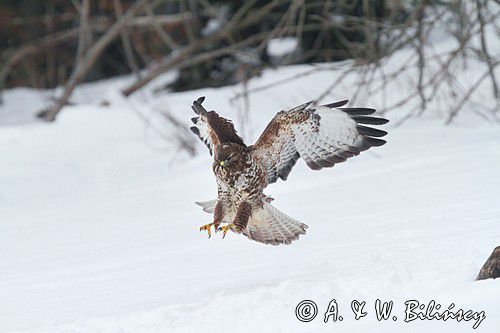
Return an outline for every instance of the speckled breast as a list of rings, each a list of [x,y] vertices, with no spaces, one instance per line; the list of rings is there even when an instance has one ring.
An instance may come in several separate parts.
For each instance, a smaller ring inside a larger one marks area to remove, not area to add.
[[[266,185],[263,173],[256,162],[250,159],[243,164],[233,168],[229,167],[214,169],[217,180],[219,191],[219,199],[221,199],[225,202],[235,206],[239,205],[241,202],[245,201],[256,204],[261,202],[262,193],[263,189]]]

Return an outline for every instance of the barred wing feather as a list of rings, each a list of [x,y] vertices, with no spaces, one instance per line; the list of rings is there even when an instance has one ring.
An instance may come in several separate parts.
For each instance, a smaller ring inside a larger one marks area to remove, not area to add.
[[[286,180],[291,170],[299,158],[302,158],[311,169],[316,170],[333,166],[374,146],[381,146],[387,142],[378,138],[385,136],[387,132],[364,125],[381,125],[387,123],[387,119],[371,116],[376,110],[367,108],[352,108],[342,107],[348,101],[342,101],[313,108],[311,101],[287,111],[280,111],[269,124],[255,144],[251,148],[252,155],[259,160],[266,170],[268,183],[274,183],[279,178]]]

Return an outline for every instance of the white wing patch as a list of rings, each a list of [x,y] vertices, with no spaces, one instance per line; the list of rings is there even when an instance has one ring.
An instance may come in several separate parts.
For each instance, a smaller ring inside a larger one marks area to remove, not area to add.
[[[361,143],[362,139],[356,128],[357,124],[347,113],[337,109],[332,109],[325,107],[319,107],[308,121],[292,126],[295,139],[295,146],[300,155],[312,169],[320,169],[324,167],[330,167],[337,163],[345,161],[346,158],[359,154],[360,149],[355,147]]]
[[[303,159],[311,169],[317,170],[343,162],[350,158],[371,147],[384,145],[386,141],[376,138],[384,136],[388,133],[374,128],[359,125],[363,124],[380,125],[387,123],[387,119],[366,116],[372,114],[376,110],[365,108],[337,108],[347,102],[345,101],[310,109],[310,104],[305,104],[285,112],[281,112],[268,124],[269,132],[265,132],[254,146],[254,154],[261,162],[267,171],[268,183],[273,183],[279,178],[286,180],[287,176],[299,157]]]
[[[202,119],[204,117],[202,116],[198,117],[193,118],[193,120],[194,126],[190,128],[192,132],[199,136],[199,137],[208,148],[210,152],[211,156],[212,155],[214,150],[214,146],[211,140],[210,140],[208,123],[206,120]]]

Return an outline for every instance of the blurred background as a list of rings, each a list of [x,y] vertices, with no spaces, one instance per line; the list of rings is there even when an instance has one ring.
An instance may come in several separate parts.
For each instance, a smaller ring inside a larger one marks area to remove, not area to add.
[[[391,104],[379,107],[383,113],[411,103],[409,115],[423,114],[436,99],[448,97],[450,106],[444,118],[448,124],[475,95],[478,90],[489,90],[489,104],[475,106],[476,111],[489,119],[497,119],[499,91],[498,82],[499,0],[361,0],[225,1],[191,0],[3,0],[0,5],[0,92],[13,87],[28,87],[40,89],[65,88],[52,96],[53,103],[37,113],[39,118],[52,121],[70,99],[75,87],[82,83],[124,75],[132,75],[134,79],[121,89],[123,96],[130,96],[164,73],[176,71],[176,78],[156,90],[175,92],[202,88],[242,84],[242,92],[234,98],[249,99],[247,82],[269,68],[295,64],[337,64],[335,70],[340,73],[316,97],[323,98],[346,77],[354,72],[361,78],[348,97],[355,100],[361,95],[371,96],[380,92],[387,94],[389,84],[407,74],[412,93]],[[471,61],[481,72],[476,81],[465,86],[456,75],[468,66]],[[401,49],[407,50],[406,59],[390,66],[385,65]],[[333,70],[314,67],[312,71]],[[448,46],[439,49],[444,40]]]
[[[300,300],[315,299],[322,310],[334,296],[345,310],[353,299],[365,300],[370,308],[376,299],[395,301],[395,310],[402,314],[404,300],[430,300],[488,313],[480,332],[498,332],[500,300],[498,281],[473,282],[485,260],[500,242],[500,98],[500,0],[256,0],[238,1],[186,0],[0,0],[0,245],[0,331],[47,332],[226,332],[230,327],[240,332],[275,332],[332,331],[319,317],[309,324],[295,320],[294,309]],[[385,125],[387,144],[327,170],[313,172],[300,160],[286,182],[278,182],[266,190],[276,207],[310,226],[306,235],[289,247],[270,248],[233,233],[224,238],[199,233],[199,227],[213,220],[193,203],[213,199],[217,192],[209,154],[204,144],[191,132],[192,101],[206,95],[204,106],[231,120],[246,143],[253,143],[276,113],[312,100],[323,104],[349,99],[348,107],[369,107],[391,122]],[[380,322],[372,316],[358,322],[348,315],[335,329],[371,333],[375,331],[471,332],[472,321]]]

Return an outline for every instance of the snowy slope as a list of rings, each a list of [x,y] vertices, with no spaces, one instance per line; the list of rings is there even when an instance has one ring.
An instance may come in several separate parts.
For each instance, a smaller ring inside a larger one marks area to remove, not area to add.
[[[500,326],[500,281],[473,282],[480,268],[494,247],[500,244],[500,127],[466,111],[452,126],[443,126],[430,112],[428,118],[409,121],[400,127],[386,126],[388,144],[320,173],[309,170],[301,160],[286,181],[275,184],[268,189],[276,207],[310,226],[306,235],[290,246],[271,247],[253,242],[235,234],[209,239],[197,229],[212,219],[193,203],[216,197],[210,159],[201,143],[198,157],[174,156],[172,147],[161,143],[139,115],[155,120],[150,110],[167,105],[174,114],[188,123],[190,102],[201,95],[207,96],[207,106],[238,122],[239,112],[228,101],[240,87],[209,89],[154,97],[147,92],[125,101],[116,92],[130,77],[81,86],[75,96],[76,106],[68,106],[54,124],[32,123],[26,115],[34,111],[37,91],[7,91],[2,111],[9,118],[0,129],[0,318],[0,331],[71,332],[178,332],[239,330],[244,332],[365,331],[401,331],[472,332],[473,322],[433,321],[403,323],[404,300],[417,299],[424,303],[434,299],[445,308],[452,303],[466,310],[485,311],[487,317],[476,331],[495,332]],[[294,81],[280,87],[255,94],[251,100],[251,126],[243,133],[252,142],[278,110],[309,100],[332,81],[332,72],[320,72],[301,81]],[[309,69],[301,65],[266,72],[264,76],[250,82],[255,88]],[[313,299],[319,306],[318,318],[304,324],[295,318],[295,306],[303,299]],[[377,322],[372,307],[376,299],[393,300],[398,321]],[[322,316],[331,299],[336,298],[345,321],[324,324]],[[355,321],[349,307],[352,299],[367,301],[368,317]],[[328,101],[349,98],[349,86],[354,79]],[[378,106],[378,98],[368,99],[363,106]],[[108,108],[98,104],[104,99],[112,103]],[[402,115],[397,113],[388,115],[393,121]]]

